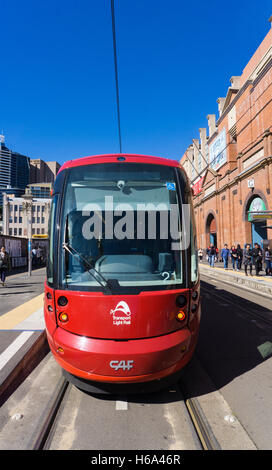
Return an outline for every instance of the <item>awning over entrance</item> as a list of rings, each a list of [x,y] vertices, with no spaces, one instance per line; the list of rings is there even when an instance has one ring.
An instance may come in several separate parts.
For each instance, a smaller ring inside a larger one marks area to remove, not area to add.
[[[262,247],[265,240],[266,241],[268,237],[267,230],[268,226],[267,225],[267,220],[272,220],[272,211],[267,210],[264,201],[259,197],[255,197],[252,201],[249,207],[248,214],[248,220],[251,224],[252,244],[258,243]]]
[[[267,210],[264,201],[259,197],[255,197],[257,198],[254,198],[250,205],[248,212],[248,221],[253,222],[257,222],[263,220],[272,219],[272,211]]]

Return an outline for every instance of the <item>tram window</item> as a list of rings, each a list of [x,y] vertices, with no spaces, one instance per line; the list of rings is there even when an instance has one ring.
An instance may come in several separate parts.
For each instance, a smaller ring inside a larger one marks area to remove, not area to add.
[[[49,230],[48,230],[50,242],[50,247],[48,255],[47,266],[47,279],[48,283],[52,284],[53,282],[53,258],[55,246],[54,240],[55,224],[56,212],[57,202],[58,196],[55,196],[52,201],[51,210],[49,218]]]
[[[196,236],[194,236],[192,227],[191,229],[191,282],[194,283],[198,280],[198,257],[197,253]]]
[[[73,247],[73,254],[66,249],[61,251],[62,261],[61,268],[63,285],[79,287],[86,286],[94,287],[100,285],[89,272],[91,266],[106,278],[117,280],[120,286],[158,286],[165,287],[183,283],[182,260],[183,252],[180,245],[176,243],[173,249],[171,219],[175,218],[175,227],[181,228],[179,205],[176,188],[176,178],[174,168],[156,165],[120,164],[100,164],[72,169],[69,175],[64,196],[65,203],[62,218],[62,238],[61,246],[66,243],[66,248]]]

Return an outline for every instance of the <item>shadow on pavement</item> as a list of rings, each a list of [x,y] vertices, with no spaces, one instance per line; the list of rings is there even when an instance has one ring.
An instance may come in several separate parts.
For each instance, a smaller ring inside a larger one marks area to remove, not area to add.
[[[272,310],[256,303],[238,296],[228,291],[202,281],[201,283],[202,311],[199,339],[194,358],[184,371],[184,381],[190,381],[189,397],[198,396],[212,392],[223,387],[238,377],[253,369],[271,357],[272,351]],[[206,381],[200,372],[196,372],[198,361],[209,377]],[[272,307],[272,299],[267,301],[268,306]]]

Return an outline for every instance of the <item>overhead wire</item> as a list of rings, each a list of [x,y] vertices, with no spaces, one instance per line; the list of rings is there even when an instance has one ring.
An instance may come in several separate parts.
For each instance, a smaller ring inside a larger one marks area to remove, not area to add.
[[[122,153],[122,145],[121,132],[120,111],[119,89],[118,78],[118,72],[117,55],[116,38],[115,17],[114,4],[114,0],[111,0],[111,12],[112,26],[113,44],[114,58],[115,74],[116,96],[117,114],[118,122],[119,144],[120,153]]]

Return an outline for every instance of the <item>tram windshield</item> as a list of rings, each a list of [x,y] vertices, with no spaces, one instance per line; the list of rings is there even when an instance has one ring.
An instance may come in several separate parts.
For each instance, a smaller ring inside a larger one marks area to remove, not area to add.
[[[64,288],[79,290],[101,290],[122,287],[133,288],[141,286],[149,290],[154,288],[167,289],[184,283],[184,265],[181,235],[182,231],[181,202],[178,190],[177,171],[174,167],[160,165],[133,163],[108,163],[73,167],[68,172],[64,192],[61,227],[60,285]]]

